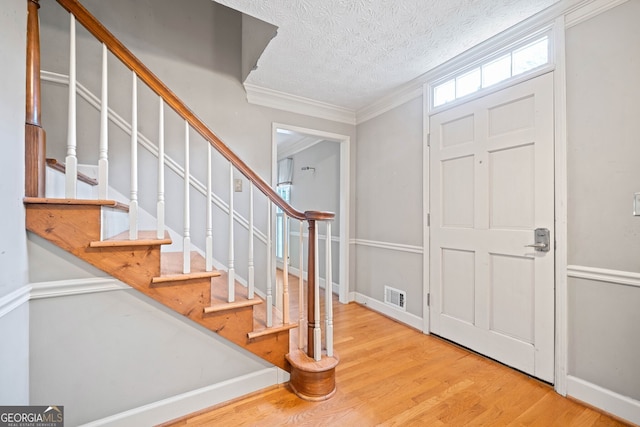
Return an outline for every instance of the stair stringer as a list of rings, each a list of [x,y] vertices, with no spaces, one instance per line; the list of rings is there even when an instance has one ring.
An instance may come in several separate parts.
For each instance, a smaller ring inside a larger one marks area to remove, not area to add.
[[[284,370],[290,372],[291,368],[285,357],[289,350],[289,331],[285,330],[257,338],[249,339],[247,334],[253,330],[253,306],[230,309],[208,314],[204,314],[204,308],[211,305],[210,286],[218,278],[190,279],[170,284],[152,284],[152,279],[161,275],[161,243],[140,244],[124,246],[91,248],[90,243],[100,240],[101,212],[109,207],[96,204],[77,204],[41,202],[26,202],[26,229],[32,232],[125,283],[166,306]],[[226,286],[226,282],[219,285]]]

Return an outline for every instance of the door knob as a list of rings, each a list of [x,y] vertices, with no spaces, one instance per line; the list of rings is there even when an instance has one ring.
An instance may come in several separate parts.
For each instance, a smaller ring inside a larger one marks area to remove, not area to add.
[[[525,247],[531,247],[538,251],[542,252],[546,252],[550,251],[550,231],[545,228],[538,228],[534,230],[535,244],[525,245]]]

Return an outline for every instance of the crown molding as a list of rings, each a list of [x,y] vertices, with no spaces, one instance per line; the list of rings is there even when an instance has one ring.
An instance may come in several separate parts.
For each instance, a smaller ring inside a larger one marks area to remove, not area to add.
[[[552,6],[468,50],[437,67],[398,87],[389,94],[367,106],[355,111],[342,107],[245,83],[244,85],[249,103],[334,121],[355,125],[363,123],[388,111],[423,95],[423,88],[425,84],[442,77],[489,54],[532,32],[551,25],[558,16],[566,15],[566,28],[574,26],[629,0],[562,0]]]
[[[385,96],[372,104],[357,111],[356,118],[357,125],[363,123],[382,114],[423,95],[423,82],[421,81],[412,80],[410,82],[400,86],[392,93]]]
[[[566,28],[569,28],[579,24],[619,5],[627,2],[629,0],[593,0],[581,5],[579,8],[572,11],[566,15]]]
[[[356,124],[356,115],[354,111],[350,109],[319,101],[266,88],[248,83],[244,84],[247,95],[247,101],[251,104],[297,113],[328,120],[354,125]]]

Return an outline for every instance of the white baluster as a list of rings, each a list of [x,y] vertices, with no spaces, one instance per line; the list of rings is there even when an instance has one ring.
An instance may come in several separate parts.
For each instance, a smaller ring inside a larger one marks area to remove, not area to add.
[[[304,267],[304,239],[303,237],[304,225],[303,221],[300,221],[299,226],[299,277],[298,275],[299,282],[298,319],[299,317],[298,335],[299,341],[298,345],[299,349],[304,349],[306,341],[307,324],[305,316],[305,296],[304,275],[303,271]]]
[[[289,311],[289,286],[288,275],[289,245],[289,241],[288,237],[289,233],[289,219],[287,215],[283,213],[282,219],[283,219],[283,266],[283,307],[282,311],[283,315],[283,324],[288,324],[290,320]]]
[[[189,124],[185,119],[185,155],[184,178],[184,192],[183,219],[184,223],[183,238],[183,273],[187,274],[191,272],[190,267],[191,240],[190,237],[190,178],[189,143]]]
[[[267,234],[267,267],[266,290],[266,327],[273,327],[273,307],[272,284],[272,277],[274,269],[273,257],[272,250],[273,252],[272,241],[272,212],[273,208],[272,203],[269,199],[268,204]]]
[[[326,246],[325,255],[326,259],[325,288],[325,306],[326,318],[325,335],[327,356],[332,357],[333,355],[333,320],[332,297],[332,270],[331,247],[332,243],[331,228],[331,221],[326,221]]]
[[[211,149],[211,144],[207,142],[207,195],[206,218],[206,230],[205,249],[206,271],[213,271],[213,246],[212,205],[212,162],[211,158],[212,154]]]
[[[101,88],[100,135],[99,149],[98,172],[98,190],[99,198],[104,200],[108,198],[108,74],[107,47],[103,42],[102,47],[102,84]]]
[[[157,204],[157,210],[156,214],[157,218],[157,233],[156,237],[159,239],[163,239],[165,234],[165,176],[164,172],[165,154],[164,109],[164,100],[159,96],[159,126],[158,149],[158,179],[157,183],[158,187]]]
[[[131,132],[131,174],[129,212],[129,236],[130,240],[137,240],[138,236],[138,167],[137,163],[138,151],[138,129],[137,100],[137,77],[135,72],[132,72],[132,109]]]
[[[77,142],[76,128],[77,124],[76,101],[76,39],[75,18],[73,14],[70,14],[70,48],[69,71],[69,87],[68,118],[67,151],[65,162],[65,197],[71,199],[75,199],[77,192],[77,156],[76,152]]]
[[[254,296],[254,286],[255,288],[254,279],[254,211],[254,198],[253,189],[254,185],[252,181],[250,181],[249,196],[249,247],[248,270],[248,298],[253,300]]]
[[[319,361],[321,360],[321,352],[322,348],[321,341],[321,330],[320,326],[321,322],[320,311],[319,265],[319,248],[318,241],[319,230],[317,230],[313,244],[315,248],[314,254],[315,270],[315,281],[314,288],[315,292],[314,307],[314,316],[315,322],[314,331],[314,360]]]
[[[233,165],[230,161],[229,166],[229,246],[228,269],[228,302],[235,302],[235,280],[234,257],[234,193],[233,170]]]

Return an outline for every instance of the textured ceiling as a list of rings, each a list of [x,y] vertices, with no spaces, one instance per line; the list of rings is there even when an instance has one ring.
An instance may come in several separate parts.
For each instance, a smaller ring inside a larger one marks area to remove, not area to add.
[[[417,77],[449,59],[553,4],[559,0],[215,0],[220,3],[278,26],[278,34],[267,47],[258,63],[258,68],[249,75],[247,83],[348,108],[355,111],[368,105],[389,93],[396,87]]]

